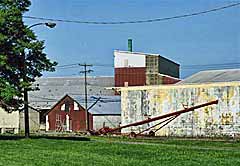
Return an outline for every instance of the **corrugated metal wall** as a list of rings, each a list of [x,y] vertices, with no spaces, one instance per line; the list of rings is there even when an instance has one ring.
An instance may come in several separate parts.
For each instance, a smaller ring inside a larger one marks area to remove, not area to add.
[[[128,85],[131,86],[141,86],[146,85],[146,78],[145,71],[145,67],[138,67],[136,68],[133,67],[129,68],[115,68],[115,86],[118,87],[124,86],[124,82],[128,82]]]
[[[179,110],[183,109],[182,103],[190,107],[199,104],[218,99],[219,100],[219,104],[199,109],[192,112],[183,114],[158,132],[155,134],[162,136],[214,136],[235,135],[240,134],[240,83],[219,83],[216,84],[173,86],[144,87],[134,88],[123,88],[121,93],[122,111],[122,125],[131,123],[145,119],[148,117],[154,117]],[[140,126],[133,127],[122,130],[122,132],[139,131],[148,127],[149,126],[156,124],[156,122],[152,122],[151,124],[147,124]]]
[[[121,121],[121,116],[119,115],[93,115],[93,128],[94,130],[98,130],[104,127],[104,124],[106,128],[107,127],[114,128],[119,126]]]

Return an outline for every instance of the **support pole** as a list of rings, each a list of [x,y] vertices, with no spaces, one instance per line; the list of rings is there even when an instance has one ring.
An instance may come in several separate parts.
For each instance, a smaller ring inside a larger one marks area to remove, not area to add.
[[[28,101],[28,91],[27,87],[24,87],[23,93],[24,97],[24,120],[25,124],[24,122],[25,126],[25,138],[29,138],[30,134],[29,123],[29,116]],[[26,58],[25,52],[23,52],[22,59],[23,71],[23,75],[22,77],[24,82],[27,82],[27,68],[25,60]]]
[[[88,97],[87,90],[87,73],[93,72],[93,70],[87,70],[87,67],[91,67],[92,65],[84,63],[85,64],[79,64],[79,66],[83,66],[84,67],[84,71],[80,71],[80,73],[84,73],[84,77],[85,83],[84,82],[85,88],[85,105],[86,121],[86,131],[89,131],[90,128],[89,115],[87,101],[88,103],[87,95]]]
[[[28,101],[28,92],[26,88],[24,88],[24,113],[25,127],[25,138],[29,138],[30,134],[29,123],[29,116]]]

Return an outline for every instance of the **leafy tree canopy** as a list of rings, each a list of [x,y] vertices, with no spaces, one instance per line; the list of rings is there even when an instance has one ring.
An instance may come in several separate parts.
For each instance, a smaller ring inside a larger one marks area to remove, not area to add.
[[[28,9],[31,4],[30,0],[0,0],[0,100],[12,107],[17,108],[23,103],[23,89],[27,87],[30,91],[30,87],[37,77],[41,77],[43,71],[54,71],[54,67],[58,64],[49,60],[44,52],[44,42],[37,39],[35,33],[24,24],[22,17],[24,13],[28,11]],[[25,74],[26,72],[26,79],[23,79]]]

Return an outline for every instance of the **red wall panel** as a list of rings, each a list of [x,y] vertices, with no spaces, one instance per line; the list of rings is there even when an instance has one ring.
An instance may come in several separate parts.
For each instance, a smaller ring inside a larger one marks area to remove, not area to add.
[[[146,85],[146,73],[145,75],[146,70],[145,67],[128,67],[126,68],[115,68],[115,85],[116,87],[120,87],[124,86],[124,82],[128,82],[128,86],[141,86]]]
[[[164,76],[162,78],[162,84],[174,84],[180,81],[181,80],[176,78]]]

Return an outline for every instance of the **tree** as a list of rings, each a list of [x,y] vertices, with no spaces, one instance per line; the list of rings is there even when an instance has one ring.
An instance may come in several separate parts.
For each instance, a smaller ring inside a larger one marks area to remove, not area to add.
[[[44,52],[44,41],[38,40],[34,32],[25,25],[22,18],[23,14],[28,11],[28,9],[31,4],[29,0],[1,0],[0,3],[0,99],[5,103],[11,107],[17,109],[23,104],[23,93],[25,88],[31,91],[31,86],[35,81],[36,77],[41,77],[43,71],[55,71],[54,67],[58,64],[49,60]]]

